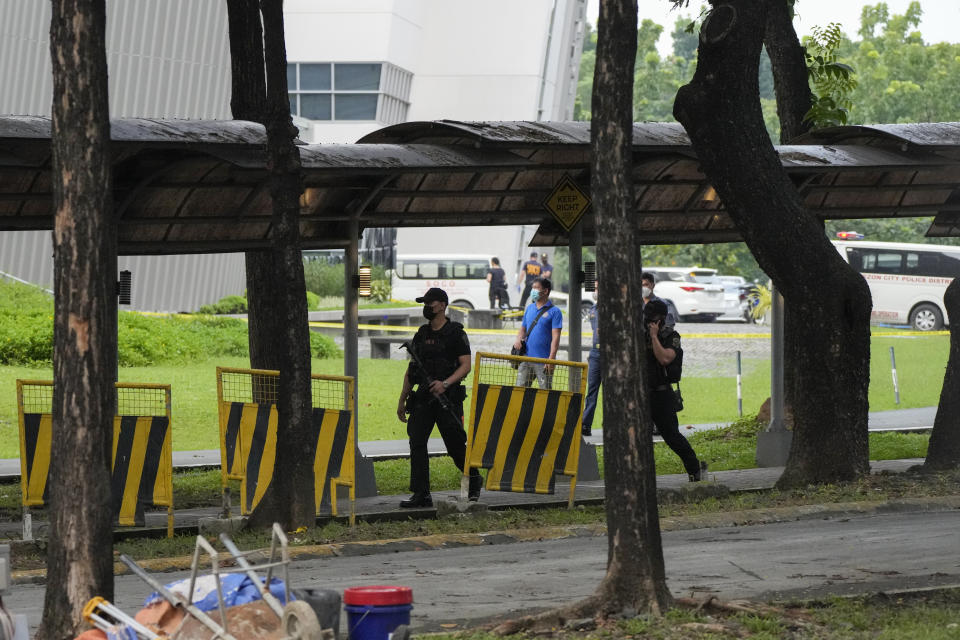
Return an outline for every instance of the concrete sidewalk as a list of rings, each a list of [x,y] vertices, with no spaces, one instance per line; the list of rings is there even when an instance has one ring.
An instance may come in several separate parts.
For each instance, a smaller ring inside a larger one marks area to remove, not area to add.
[[[783,471],[783,467],[749,469],[708,472],[707,481],[698,485],[706,488],[722,486],[731,492],[754,491],[772,488]],[[558,479],[555,493],[551,495],[482,491],[481,501],[490,509],[566,507],[570,493],[569,483]],[[376,521],[403,520],[410,518],[433,518],[437,509],[400,509],[399,502],[405,495],[385,495],[357,498],[355,506],[358,519]],[[200,519],[218,517],[220,509],[216,507],[178,509],[175,513],[175,526],[178,533],[189,535],[197,533]],[[149,535],[156,537],[165,535],[166,523],[165,511],[146,512],[146,531],[138,528],[117,529],[117,536],[130,537]],[[603,480],[577,482],[574,493],[575,505],[602,505],[605,493]],[[900,473],[915,465],[923,464],[923,460],[919,458],[871,462],[872,473]],[[677,490],[692,486],[685,474],[657,475],[658,490]],[[19,521],[0,522],[0,535],[12,539],[20,538],[21,525]],[[40,518],[39,512],[33,520],[34,537],[47,536],[48,523]],[[459,491],[434,491],[434,504],[458,497]],[[341,516],[349,511],[348,505],[345,501],[341,503]],[[331,516],[320,516],[317,521],[321,523],[329,520]],[[239,507],[234,503],[234,515],[239,515]]]

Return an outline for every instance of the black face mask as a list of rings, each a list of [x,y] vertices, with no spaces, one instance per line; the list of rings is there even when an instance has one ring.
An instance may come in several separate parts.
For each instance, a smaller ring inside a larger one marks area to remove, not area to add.
[[[428,306],[423,306],[423,315],[427,320],[431,320],[436,317],[437,313],[432,307]]]

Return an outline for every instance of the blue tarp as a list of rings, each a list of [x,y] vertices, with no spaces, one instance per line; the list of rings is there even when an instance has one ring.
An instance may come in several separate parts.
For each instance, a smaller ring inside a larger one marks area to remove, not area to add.
[[[262,599],[259,588],[250,578],[242,574],[228,574],[220,576],[224,604],[227,607],[244,604]],[[204,612],[218,609],[218,604],[215,575],[206,575],[197,578],[191,602]],[[279,600],[281,604],[286,604],[283,581],[277,578],[272,578],[270,585],[270,593]],[[165,585],[167,589],[186,598],[189,587],[189,579],[184,579]],[[147,597],[144,603],[144,607],[149,606],[162,598],[159,593],[155,592]]]

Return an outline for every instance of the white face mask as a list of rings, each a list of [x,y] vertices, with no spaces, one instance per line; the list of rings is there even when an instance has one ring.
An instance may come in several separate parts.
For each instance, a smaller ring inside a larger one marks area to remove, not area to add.
[[[642,297],[645,298],[649,298],[652,293],[652,289],[648,287],[642,287]]]

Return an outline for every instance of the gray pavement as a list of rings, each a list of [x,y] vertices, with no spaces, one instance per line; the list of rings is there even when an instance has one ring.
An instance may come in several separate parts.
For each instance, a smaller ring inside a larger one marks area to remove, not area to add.
[[[662,540],[667,583],[674,596],[715,596],[721,599],[796,600],[846,594],[960,585],[960,545],[956,531],[956,511],[910,511],[856,515],[841,514],[798,521],[664,531]],[[295,587],[342,589],[353,586],[388,584],[411,586],[415,601],[410,623],[414,632],[444,631],[534,612],[574,601],[592,594],[605,573],[608,540],[602,530],[583,531],[564,538],[493,545],[463,546],[362,556],[326,557],[298,560],[291,565],[290,580]],[[9,610],[27,615],[32,628],[38,624],[43,601],[43,585],[18,585],[3,601]],[[133,575],[115,577],[115,603],[125,611],[134,612],[151,589]],[[186,571],[158,574],[162,583],[185,578]],[[341,631],[345,631],[345,618],[341,616]]]
[[[570,491],[568,479],[558,477],[554,495],[483,491],[481,501],[491,509],[561,507],[568,505]],[[707,484],[722,485],[733,492],[771,489],[782,474],[783,467],[749,469],[708,472]],[[407,495],[379,495],[355,499],[355,508],[358,519],[390,520],[435,516],[435,509],[401,509],[398,502]],[[195,533],[200,519],[217,517],[221,509],[212,507],[189,509],[177,509],[175,513],[175,527],[183,534]],[[606,493],[603,480],[577,481],[574,491],[575,504],[601,504]],[[900,473],[924,461],[919,459],[875,461],[870,464],[874,473]],[[690,486],[686,474],[657,475],[658,489],[679,489]],[[166,513],[161,510],[145,513],[146,527],[161,535],[166,526]],[[20,538],[21,526],[20,520],[0,521],[0,535],[12,539]],[[34,537],[46,537],[49,525],[39,512],[33,519]],[[458,497],[459,491],[433,491],[434,503]],[[134,529],[118,530],[131,535],[144,532]],[[346,503],[341,503],[343,510],[347,509]]]

